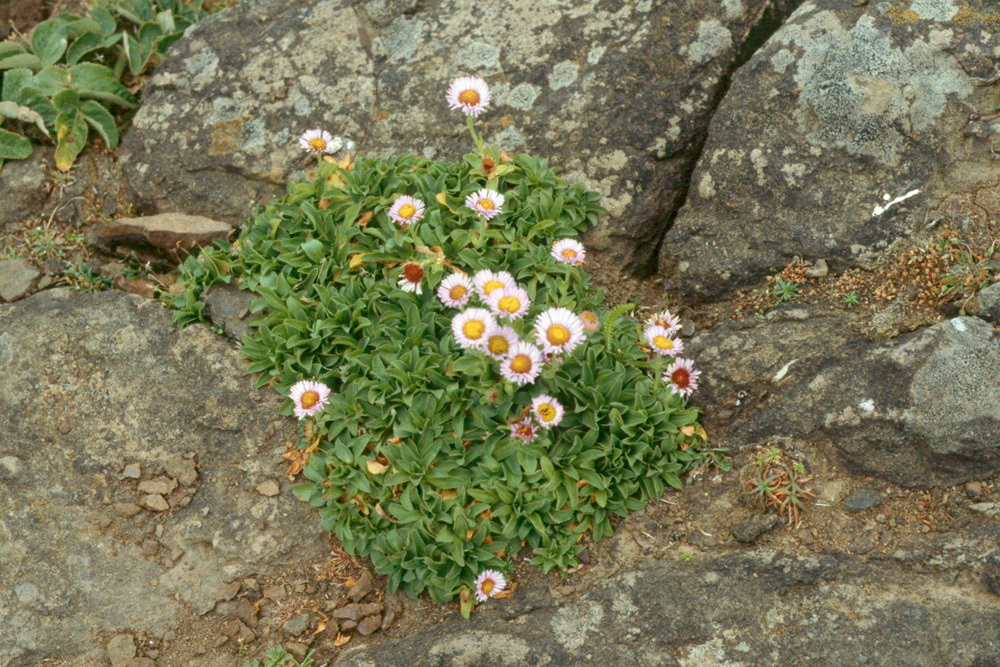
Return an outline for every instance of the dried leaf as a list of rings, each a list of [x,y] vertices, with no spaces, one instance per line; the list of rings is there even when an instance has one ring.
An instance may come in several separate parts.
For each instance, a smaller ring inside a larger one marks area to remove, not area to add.
[[[374,475],[380,475],[386,472],[389,467],[378,462],[374,460],[367,460],[366,465],[368,472]]]
[[[373,211],[366,211],[361,217],[358,221],[358,226],[362,229],[366,229],[370,221],[373,216]]]
[[[350,255],[349,266],[350,270],[360,265],[364,262],[364,255],[365,254],[361,253]]]
[[[393,436],[395,437],[388,438],[387,441],[388,444],[392,444],[396,445],[401,443],[402,442],[402,438],[398,436]]]
[[[338,632],[336,639],[334,641],[334,646],[337,647],[341,646],[349,642],[353,635],[352,634],[344,635]]]
[[[457,492],[452,489],[446,489],[438,491],[444,500],[448,500],[453,499],[457,497]]]
[[[695,434],[696,430],[694,425],[686,425],[680,429],[682,433],[686,436],[690,437]]]
[[[499,155],[499,159],[506,162],[512,161],[514,159],[505,151],[500,150]]]

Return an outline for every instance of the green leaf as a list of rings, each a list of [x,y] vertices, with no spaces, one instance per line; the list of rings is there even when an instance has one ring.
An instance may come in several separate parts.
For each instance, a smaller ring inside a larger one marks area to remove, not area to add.
[[[112,150],[117,147],[119,139],[119,133],[113,117],[101,104],[93,100],[88,100],[83,103],[82,108],[86,122],[100,135],[108,148]]]
[[[66,52],[65,57],[66,63],[70,65],[74,65],[84,56],[102,47],[103,38],[100,34],[93,32],[86,32],[75,39],[70,45]]]
[[[32,74],[27,68],[19,68],[7,71],[3,76],[2,92],[0,92],[0,96],[4,100],[18,102],[21,100],[21,90],[26,86],[30,84],[32,80]]]
[[[60,114],[56,121],[57,135],[57,147],[55,153],[56,167],[62,171],[68,171],[85,145],[88,134],[87,126],[82,113],[78,111],[74,116]]]
[[[59,114],[69,117],[75,117],[80,110],[81,102],[78,94],[73,89],[64,89],[55,95],[52,99],[53,104]]]
[[[136,106],[136,98],[117,80],[113,71],[104,66],[92,63],[80,63],[69,68],[69,79],[82,98],[90,98],[117,105],[132,108]]]
[[[35,124],[44,135],[49,136],[49,132],[44,123],[44,120],[40,114],[34,110],[26,106],[21,106],[11,101],[4,101],[0,103],[0,116],[18,120],[24,122]]]
[[[32,52],[40,59],[42,68],[56,64],[66,50],[68,43],[66,32],[66,23],[57,19],[51,19],[39,23],[32,33],[30,43]]]
[[[33,150],[33,146],[29,140],[22,136],[0,128],[0,160],[6,160],[10,159],[15,160],[25,159],[30,156]]]

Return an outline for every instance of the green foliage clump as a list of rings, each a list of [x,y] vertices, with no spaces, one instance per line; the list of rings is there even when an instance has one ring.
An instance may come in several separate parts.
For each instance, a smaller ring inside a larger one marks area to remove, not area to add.
[[[389,588],[444,601],[462,593],[483,569],[510,570],[506,559],[528,549],[541,570],[572,568],[588,534],[595,541],[612,533],[612,518],[642,508],[670,487],[681,487],[684,472],[714,460],[697,421],[699,412],[660,380],[666,360],[641,348],[641,330],[623,307],[609,313],[582,268],[558,262],[550,254],[554,240],[577,236],[597,220],[599,195],[564,183],[544,161],[525,156],[503,159],[487,148],[487,160],[471,154],[460,163],[443,163],[410,156],[359,160],[350,170],[324,163],[312,181],[292,185],[286,197],[271,202],[249,222],[232,248],[222,243],[183,263],[180,281],[188,290],[172,298],[181,325],[203,319],[200,293],[216,282],[231,281],[264,297],[254,303],[256,333],[242,342],[259,386],[271,384],[281,394],[302,379],[315,379],[333,388],[326,409],[303,422],[298,447],[307,480],[293,488],[297,496],[318,508],[323,528],[333,532],[350,554],[370,557],[378,573],[388,575]],[[509,271],[534,304],[528,316],[511,324],[522,339],[532,340],[533,317],[548,307],[595,311],[603,325],[571,352],[548,362],[533,384],[517,385],[502,379],[492,358],[459,348],[450,326],[459,309],[446,307],[434,294],[441,278],[458,269],[470,276],[482,269]],[[552,395],[565,407],[564,420],[529,443],[511,438],[511,424],[526,415],[533,396]],[[463,202],[483,186],[504,194],[503,212],[486,224]],[[403,229],[387,216],[393,201],[405,194],[427,203],[425,218]],[[420,263],[424,272],[421,295],[398,287],[404,263]],[[292,402],[285,401],[282,414],[292,415]]]
[[[28,158],[33,150],[32,138],[44,137],[56,143],[56,166],[64,172],[69,169],[85,145],[92,129],[112,149],[118,145],[119,133],[111,108],[130,109],[136,107],[136,97],[121,81],[126,70],[137,77],[194,23],[207,13],[201,9],[201,0],[101,0],[83,17],[62,13],[36,26],[27,45],[11,41],[0,42],[0,124],[27,130],[27,134],[0,127],[0,162]]]

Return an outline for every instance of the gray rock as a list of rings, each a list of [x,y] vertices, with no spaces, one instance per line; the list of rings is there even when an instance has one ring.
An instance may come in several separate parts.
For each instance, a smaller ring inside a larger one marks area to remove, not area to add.
[[[138,247],[150,247],[171,252],[196,248],[208,245],[215,239],[224,238],[232,231],[231,225],[202,216],[197,216],[174,212],[168,212],[156,215],[134,218],[121,218],[103,225],[95,225],[88,230],[87,240],[89,244],[105,252],[114,252],[119,246]]]
[[[994,324],[1000,324],[1000,282],[997,282],[979,291],[977,297],[981,308],[980,317]]]
[[[311,617],[307,614],[301,614],[291,618],[282,625],[283,630],[293,636],[300,636],[309,630],[311,623]]]
[[[122,478],[135,479],[139,479],[141,476],[141,465],[137,463],[132,463],[127,465],[126,465],[122,473]]]
[[[7,226],[27,222],[34,219],[40,211],[40,202],[44,202],[46,195],[45,189],[48,182],[46,171],[46,158],[51,159],[51,149],[36,149],[28,159],[15,161],[6,161],[0,171],[0,193],[3,193],[3,204],[0,208],[0,231],[4,230]]]
[[[734,538],[739,542],[744,543],[753,543],[759,536],[776,528],[782,523],[781,518],[775,514],[758,514],[732,528],[731,533]]]
[[[135,657],[137,649],[134,638],[131,634],[121,634],[116,636],[111,639],[106,648],[112,667],[123,667],[123,665]]]
[[[12,302],[25,296],[32,288],[40,275],[39,270],[24,258],[14,258],[0,261],[0,302]]]
[[[517,600],[492,601],[479,607],[470,622],[454,617],[412,636],[346,652],[338,660],[337,667],[419,667],[572,665],[576,667],[662,665],[752,665],[783,664],[852,667],[863,664],[933,667],[966,665],[1000,659],[1000,645],[982,638],[993,637],[1000,622],[1000,610],[992,600],[982,597],[978,584],[957,585],[942,577],[921,575],[892,563],[868,561],[842,554],[795,558],[755,547],[745,552],[687,562],[661,561],[593,583],[579,599],[553,600],[516,608]],[[949,658],[941,662],[940,642],[947,644]],[[829,612],[833,609],[849,609],[851,614]],[[794,633],[779,630],[794,627]]]
[[[160,512],[169,510],[169,505],[163,497],[163,496],[156,494],[150,494],[142,497],[140,503],[144,507],[150,510]]]
[[[483,6],[461,0],[359,3],[342,0],[305,0],[292,6],[283,0],[251,0],[196,24],[173,47],[143,90],[143,102],[119,151],[132,185],[144,203],[158,210],[178,209],[238,222],[248,216],[252,205],[283,191],[288,176],[311,165],[296,141],[302,132],[317,126],[357,141],[360,156],[408,153],[455,161],[472,146],[461,113],[447,109],[444,95],[452,78],[478,74],[491,86],[493,101],[480,120],[487,141],[509,152],[532,152],[563,168],[567,180],[601,191],[610,214],[588,238],[589,250],[608,255],[610,265],[651,269],[666,220],[679,204],[712,111],[753,32],[753,40],[791,11],[797,0],[731,0],[722,6],[689,0],[668,3],[630,2],[615,6],[592,0],[571,6],[520,0]],[[337,25],[337,40],[314,40],[315,33]],[[268,25],[268,38],[248,43],[244,36]],[[311,44],[289,59],[288,44]]]
[[[353,601],[358,602],[373,589],[373,578],[371,574],[368,570],[365,570],[358,579],[349,592],[349,596]]]
[[[140,493],[151,494],[166,495],[172,492],[177,486],[177,481],[166,477],[161,476],[153,479],[143,481],[138,484],[138,489]]]
[[[689,196],[662,245],[660,269],[669,276],[667,290],[689,300],[714,298],[734,286],[761,279],[771,268],[784,266],[796,256],[821,257],[845,266],[865,264],[895,239],[908,235],[929,205],[940,215],[947,213],[938,204],[955,193],[995,189],[996,165],[991,159],[990,139],[967,137],[963,131],[970,114],[979,110],[980,81],[994,80],[999,73],[993,52],[1000,46],[1000,34],[985,21],[965,17],[986,15],[996,8],[991,0],[976,0],[962,5],[942,0],[915,2],[907,19],[901,18],[903,10],[881,11],[879,2],[861,8],[838,0],[813,0],[803,3],[735,75],[732,85],[713,117],[704,150],[691,179]],[[957,169],[971,176],[940,179],[939,174]],[[916,190],[921,193],[888,206],[890,201]]]
[[[192,611],[205,614],[217,603],[214,595],[225,583],[252,575],[280,580],[329,556],[314,512],[287,493],[266,500],[252,489],[275,474],[273,442],[264,436],[275,420],[282,398],[273,392],[255,390],[247,366],[229,342],[200,325],[178,330],[162,306],[122,292],[82,293],[56,288],[0,308],[0,418],[4,456],[15,456],[24,463],[16,484],[0,483],[0,663],[33,664],[47,658],[70,658],[96,649],[95,638],[116,635],[123,628],[172,628]],[[148,472],[193,452],[203,474],[191,503],[157,515],[157,531],[147,536],[134,518],[121,518],[101,500],[110,494],[117,502],[136,501],[131,480],[121,480],[122,461],[137,462]],[[294,420],[283,420],[275,437],[281,442],[295,438]],[[19,601],[16,584],[31,584],[37,591],[28,605]],[[177,554],[176,560],[150,559],[143,554],[144,541],[161,553]],[[74,424],[68,433],[59,430],[66,422]],[[59,410],[50,409],[57,396]]]
[[[224,283],[215,285],[201,296],[201,300],[206,303],[205,314],[214,325],[220,327],[226,336],[236,341],[241,341],[244,335],[251,335],[253,330],[247,322],[254,317],[250,315],[250,307],[253,301],[263,297],[255,292],[241,290],[234,286]]]
[[[850,494],[842,503],[842,507],[849,512],[860,512],[868,510],[881,504],[885,500],[880,493],[868,488],[860,488]]]
[[[359,622],[357,628],[358,632],[363,636],[368,636],[382,627],[382,616],[378,614],[370,616],[366,617]]]
[[[192,459],[178,457],[170,460],[165,465],[165,473],[168,477],[176,479],[178,483],[185,486],[192,486],[198,478],[198,474],[195,461]]]

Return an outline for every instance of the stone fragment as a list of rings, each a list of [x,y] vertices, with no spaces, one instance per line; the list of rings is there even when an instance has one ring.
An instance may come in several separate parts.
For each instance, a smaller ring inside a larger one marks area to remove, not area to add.
[[[806,269],[805,273],[807,277],[814,278],[819,278],[827,276],[829,273],[829,268],[826,261],[823,259],[817,259],[812,266]]]
[[[331,617],[339,619],[347,619],[353,621],[358,621],[361,617],[359,604],[353,603],[340,608],[332,610]]]
[[[176,457],[167,461],[165,465],[165,473],[168,477],[176,479],[179,484],[186,486],[191,486],[197,480],[198,476],[195,460]]]
[[[393,606],[389,606],[384,615],[382,621],[382,630],[388,630],[392,625],[396,619],[397,614],[395,609]]]
[[[258,622],[257,616],[259,612],[256,606],[246,598],[239,598],[237,612],[241,620],[242,620],[251,628],[256,629]]]
[[[279,494],[280,490],[279,484],[275,479],[270,479],[263,482],[256,487],[257,492],[268,497],[273,497]]]
[[[14,258],[0,261],[0,302],[12,302],[25,296],[32,288],[41,274],[30,262],[22,258]]]
[[[141,510],[140,506],[133,503],[114,503],[113,510],[116,515],[122,517],[130,517],[138,514]]]
[[[382,615],[376,614],[364,618],[358,623],[357,630],[361,635],[366,636],[371,634],[382,627]]]
[[[125,662],[121,667],[155,667],[155,661],[149,657],[136,657],[138,658],[133,658]]]
[[[120,634],[112,638],[109,642],[106,649],[112,667],[123,667],[127,661],[135,657],[137,649],[134,638],[131,634]]]
[[[149,494],[166,495],[172,492],[177,486],[177,482],[167,477],[160,476],[156,478],[140,482],[138,486],[139,492]]]
[[[298,661],[303,661],[308,653],[309,651],[309,646],[301,642],[292,641],[288,641],[283,644],[283,647]]]
[[[884,500],[882,496],[874,490],[867,488],[859,488],[842,501],[842,507],[849,512],[862,512],[877,506],[881,504]]]
[[[214,239],[225,238],[233,230],[229,224],[216,221],[206,217],[172,212],[136,218],[121,218],[107,224],[93,226],[87,233],[87,242],[105,252],[114,252],[119,246],[138,247],[149,246],[166,251],[188,250],[209,245]]]
[[[984,288],[977,293],[977,297],[980,305],[980,317],[996,325],[1000,325],[1000,282],[996,282],[991,285]]]
[[[349,597],[356,602],[358,602],[372,590],[374,581],[370,572],[365,570],[352,587],[349,593]]]
[[[239,581],[235,581],[227,584],[215,592],[215,596],[217,600],[221,600],[228,601],[233,599],[239,592],[241,585]]]
[[[256,634],[240,620],[232,620],[223,627],[223,634],[238,645],[245,645],[252,641],[256,638]]]
[[[131,278],[129,279],[120,279],[115,281],[115,286],[124,291],[141,296],[147,299],[156,299],[156,286],[149,281],[142,278]]]
[[[775,514],[758,514],[730,529],[732,536],[739,542],[748,544],[754,542],[759,536],[776,528],[781,522],[781,518]]]
[[[994,502],[982,502],[968,505],[969,509],[986,515],[992,517],[1000,516],[1000,503]]]
[[[310,626],[311,622],[310,616],[307,614],[299,614],[286,621],[282,626],[283,630],[293,636],[299,636],[307,632]]]
[[[286,591],[283,585],[271,585],[263,588],[262,593],[263,597],[269,599],[277,601],[286,598]]]
[[[135,479],[139,479],[141,476],[141,467],[139,463],[132,463],[127,465],[126,465],[122,473],[122,478]]]
[[[0,233],[5,227],[27,222],[35,217],[46,197],[45,189],[48,182],[46,171],[46,159],[51,159],[51,152],[47,149],[36,149],[29,158],[22,160],[6,161],[0,171],[0,190],[2,201],[0,205]]]
[[[152,494],[144,496],[139,503],[144,507],[151,510],[160,512],[169,510],[170,509],[169,505],[163,497],[159,495]]]
[[[234,285],[222,283],[213,286],[200,297],[207,304],[204,313],[213,324],[221,328],[226,336],[236,341],[240,341],[245,334],[252,334],[252,329],[247,322],[252,318],[250,312],[251,302],[261,297],[258,293],[239,289]]]

